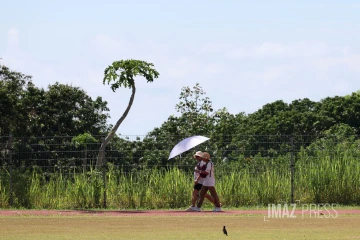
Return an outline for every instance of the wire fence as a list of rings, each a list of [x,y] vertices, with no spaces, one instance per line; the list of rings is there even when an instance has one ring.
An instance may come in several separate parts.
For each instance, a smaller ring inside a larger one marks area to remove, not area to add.
[[[95,136],[96,142],[86,142],[79,143],[74,141],[74,137],[70,136],[39,137],[23,138],[8,136],[0,136],[0,162],[1,166],[7,166],[12,165],[18,168],[27,168],[32,166],[36,166],[44,169],[55,168],[88,168],[95,165],[98,155],[102,140],[106,136]],[[316,139],[322,138],[319,136],[252,136],[245,135],[237,136],[230,135],[226,136],[222,136],[214,141],[207,142],[193,149],[194,152],[199,149],[209,151],[214,162],[226,160],[237,160],[238,156],[242,156],[246,159],[257,155],[273,157],[283,155],[291,151],[295,152],[310,145]],[[169,161],[167,158],[173,146],[187,136],[173,136],[153,138],[143,135],[131,135],[129,136],[122,136],[120,142],[119,140],[114,143],[110,143],[105,149],[106,161],[112,163],[116,166],[131,166],[139,163],[150,156],[158,159],[155,166],[167,166],[176,164],[177,160]],[[180,158],[186,158],[191,156],[192,150],[188,153],[184,153]],[[12,157],[12,163],[8,162],[10,153]],[[179,161],[186,165],[187,161]],[[155,151],[157,156],[152,156]]]
[[[71,175],[75,173],[86,173],[96,169],[102,174],[103,182],[103,206],[106,207],[106,185],[109,168],[121,170],[121,174],[142,174],[146,171],[159,170],[168,170],[175,167],[187,173],[191,177],[194,161],[193,157],[194,152],[199,150],[209,152],[216,167],[216,179],[225,178],[231,173],[245,169],[251,174],[261,174],[270,171],[274,171],[275,175],[281,175],[289,178],[289,201],[295,202],[296,193],[300,188],[299,184],[304,180],[311,169],[317,168],[325,161],[328,165],[337,167],[340,162],[349,161],[356,167],[352,169],[359,169],[360,149],[360,143],[359,136],[314,135],[310,136],[298,135],[294,136],[274,135],[261,136],[257,135],[232,135],[212,136],[210,140],[172,159],[168,159],[170,152],[175,145],[187,136],[157,136],[137,135],[121,136],[109,144],[104,151],[105,161],[98,165],[99,150],[105,136],[95,136],[91,139],[84,139],[80,142],[73,136],[27,137],[15,137],[11,136],[0,136],[0,178],[8,179],[9,188],[8,193],[10,205],[12,204],[14,172],[23,173],[36,169],[49,179],[60,172],[64,175]]]

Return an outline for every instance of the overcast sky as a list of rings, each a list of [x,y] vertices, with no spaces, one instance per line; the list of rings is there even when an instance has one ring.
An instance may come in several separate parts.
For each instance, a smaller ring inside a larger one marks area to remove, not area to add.
[[[1,63],[13,69],[33,76],[33,82],[39,87],[45,87],[56,82],[82,87],[94,100],[98,95],[108,102],[112,124],[116,122],[126,108],[131,93],[131,89],[122,89],[113,93],[108,85],[102,85],[103,70],[114,61],[131,58],[152,62],[160,73],[160,78],[149,84],[142,78],[137,79],[137,92],[132,109],[117,133],[124,135],[142,135],[160,126],[171,114],[178,115],[175,109],[182,87],[200,84],[212,101],[215,109],[226,107],[233,115],[240,112],[251,113],[268,103],[278,100],[290,102],[296,99],[308,98],[316,102],[328,96],[347,95],[360,89],[360,2],[348,0],[256,1],[227,1],[195,0],[169,1],[75,0],[50,1],[40,0],[0,0],[0,53]]]

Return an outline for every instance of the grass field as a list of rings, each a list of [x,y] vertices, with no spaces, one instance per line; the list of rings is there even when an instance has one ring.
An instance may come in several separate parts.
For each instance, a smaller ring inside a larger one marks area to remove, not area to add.
[[[0,239],[8,240],[21,239],[31,240],[66,239],[75,239],[79,240],[86,239],[196,239],[270,239],[289,239],[293,240],[298,239],[360,239],[360,215],[340,215],[335,218],[312,218],[299,216],[293,219],[269,219],[264,222],[264,215],[210,214],[204,215],[193,214],[178,216],[163,215],[157,216],[139,216],[135,214],[126,216],[91,216],[87,215],[71,216],[54,215],[50,216],[0,216]],[[222,232],[223,224],[228,228],[228,238]]]

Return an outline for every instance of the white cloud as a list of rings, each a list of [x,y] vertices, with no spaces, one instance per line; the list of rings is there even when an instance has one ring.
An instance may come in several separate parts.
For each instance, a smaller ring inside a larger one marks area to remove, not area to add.
[[[308,57],[321,56],[328,53],[328,48],[327,44],[314,42],[302,42],[290,43],[286,44],[280,43],[264,42],[264,43],[257,45],[246,47],[247,46],[242,46],[232,49],[227,52],[227,56],[235,58],[285,58]]]
[[[281,80],[285,79],[291,75],[290,71],[294,70],[294,66],[290,65],[275,65],[277,66],[272,66],[266,67],[262,73],[257,76],[258,79],[262,79],[264,86],[271,86],[274,82],[278,82],[281,81],[281,83],[285,83]]]
[[[23,68],[29,69],[26,67],[28,63],[31,65],[33,64],[29,61],[29,57],[28,55],[21,51],[20,46],[19,32],[16,28],[12,27],[13,28],[10,28],[7,34],[7,39],[8,39],[7,43],[7,47],[4,54],[3,55],[3,62],[5,65],[9,65],[15,68],[20,68],[25,69]]]
[[[126,43],[124,42],[122,42],[113,38],[108,35],[104,34],[99,34],[94,37],[94,45],[97,51],[98,50],[100,52],[117,52],[124,51],[126,48]]]
[[[98,34],[93,37],[90,41],[88,46],[89,54],[93,54],[91,58],[99,62],[106,62],[107,65],[114,61],[121,59],[133,58],[132,49],[132,44],[125,40],[124,39],[116,38],[106,34]]]
[[[200,48],[200,52],[205,53],[213,53],[211,54],[217,53],[221,53],[229,50],[234,47],[233,44],[231,44],[224,42],[210,42],[205,44]]]
[[[171,77],[178,78],[182,78],[187,77],[191,74],[198,70],[199,70],[201,64],[198,60],[192,57],[181,57],[172,63],[168,63],[167,74]]]
[[[226,67],[224,64],[218,63],[210,63],[206,65],[202,68],[204,73],[207,74],[219,74],[225,71]]]
[[[338,79],[338,80],[334,82],[331,84],[333,93],[334,92],[339,92],[345,94],[349,94],[356,91],[356,89],[352,89],[352,87],[350,83],[345,79]]]
[[[342,68],[347,71],[360,72],[360,54],[353,53],[349,53],[341,56],[332,57],[332,56],[315,59],[312,62],[315,67],[322,71],[330,71],[333,69],[338,68]]]
[[[8,48],[11,50],[18,51],[19,45],[19,33],[17,29],[13,27],[8,32]]]

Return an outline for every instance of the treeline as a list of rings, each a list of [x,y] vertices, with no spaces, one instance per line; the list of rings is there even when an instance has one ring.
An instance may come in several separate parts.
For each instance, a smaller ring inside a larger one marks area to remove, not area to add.
[[[57,83],[48,86],[47,90],[35,86],[32,81],[32,77],[21,73],[13,71],[5,66],[0,66],[0,136],[6,136],[10,134],[21,137],[60,136],[75,136],[87,132],[97,135],[104,133],[108,128],[106,123],[109,117],[108,112],[107,102],[103,101],[101,97],[94,99],[87,95],[85,91],[79,88],[68,85]]]
[[[199,84],[193,87],[185,87],[181,89],[179,102],[175,107],[178,116],[172,115],[160,126],[138,139],[128,139],[118,135],[107,148],[106,158],[108,162],[117,165],[129,166],[129,171],[150,166],[168,166],[170,163],[167,159],[170,151],[175,144],[187,136],[198,135],[208,136],[212,139],[205,146],[212,154],[215,162],[234,161],[253,159],[257,155],[264,157],[275,157],[312,146],[325,136],[357,136],[360,132],[360,94],[356,92],[346,96],[327,97],[318,102],[305,98],[286,103],[280,100],[265,105],[260,109],[248,115],[243,112],[235,114],[229,113],[226,108],[214,110],[210,99],[206,97],[206,93]],[[14,160],[16,166],[29,166],[38,164],[33,159],[40,159],[41,155],[46,155],[45,159],[59,159],[55,161],[47,161],[47,165],[67,166],[78,164],[75,157],[63,149],[67,147],[80,152],[87,151],[92,152],[91,158],[95,158],[102,136],[105,136],[111,127],[108,123],[110,109],[100,96],[93,100],[83,89],[69,85],[57,83],[49,85],[47,89],[39,88],[34,85],[30,76],[12,70],[4,66],[0,66],[0,136],[5,136],[1,142],[1,153],[4,160],[8,144],[7,135],[12,134],[14,138],[14,151],[18,153]],[[170,164],[186,165],[193,160],[185,154],[180,158],[174,159]]]

